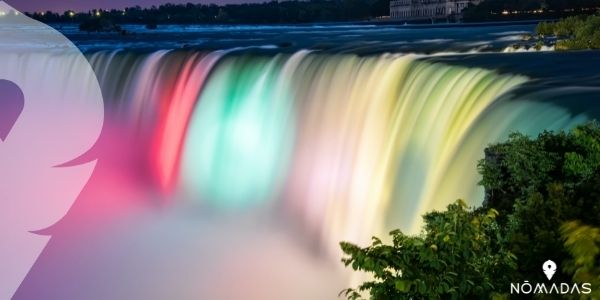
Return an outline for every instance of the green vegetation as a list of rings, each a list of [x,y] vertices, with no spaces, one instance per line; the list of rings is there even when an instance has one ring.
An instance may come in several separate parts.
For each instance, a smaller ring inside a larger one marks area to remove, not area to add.
[[[543,132],[535,140],[520,134],[512,134],[507,142],[491,146],[486,151],[486,159],[479,162],[479,170],[482,175],[481,184],[486,188],[486,197],[483,208],[496,208],[502,216],[509,216],[502,222],[510,238],[511,250],[519,259],[519,269],[520,279],[541,280],[544,276],[538,272],[540,256],[557,261],[563,261],[569,256],[561,243],[560,225],[564,222],[577,219],[592,225],[600,225],[600,198],[592,196],[600,194],[600,129],[597,122],[578,127],[568,133]],[[565,274],[557,274],[561,278],[566,278]]]
[[[596,49],[600,49],[600,16],[579,16],[575,17],[569,17],[557,22],[552,23],[548,22],[540,22],[536,28],[536,32],[541,38],[551,37],[556,38],[556,50],[563,50]]]
[[[137,6],[119,10],[95,10],[77,13],[72,11],[58,13],[49,11],[29,13],[30,17],[45,23],[83,23],[95,18],[101,18],[117,24],[139,24],[151,27],[155,25],[171,24],[281,24],[327,22],[348,22],[372,20],[384,16],[389,16],[389,8],[390,0],[305,0],[273,1],[265,2],[221,5],[211,4],[166,4],[144,8]],[[600,8],[600,0],[483,0],[480,4],[467,7],[462,13],[462,21],[470,22],[532,20],[564,18],[570,16],[595,14]]]
[[[421,235],[408,237],[398,230],[391,232],[393,245],[386,245],[375,237],[371,246],[364,248],[345,242],[341,243],[344,253],[349,256],[342,261],[347,265],[351,265],[353,269],[372,273],[377,281],[364,282],[357,290],[349,289],[341,292],[350,299],[360,299],[360,291],[367,291],[373,299],[480,299],[498,290],[507,290],[510,282],[509,276],[516,268],[515,257],[506,248],[506,242],[496,221],[497,211],[491,209],[485,213],[466,209],[466,203],[460,200],[448,206],[446,212],[433,212],[424,216],[425,226]]]
[[[259,3],[232,4],[220,6],[213,4],[166,4],[152,8],[131,7],[124,10],[107,10],[78,13],[68,11],[61,14],[50,12],[28,14],[29,16],[45,23],[82,23],[97,19],[104,19],[116,24],[138,24],[154,26],[154,24],[274,24],[324,22],[368,20],[389,14],[389,0],[315,0],[303,1],[294,0],[290,1],[274,1]]]
[[[592,282],[596,294],[600,283],[600,203],[600,126],[595,121],[575,128],[569,132],[542,132],[535,140],[516,132],[505,142],[489,146],[478,166],[486,192],[486,197],[482,207],[476,210],[466,210],[462,202],[450,205],[446,211],[429,213],[425,217],[425,226],[421,235],[409,237],[398,231],[392,232],[393,245],[384,245],[376,238],[370,247],[363,248],[347,243],[341,243],[342,249],[347,256],[342,261],[356,270],[373,273],[375,280],[364,283],[355,290],[350,289],[343,292],[350,299],[359,298],[359,292],[368,292],[373,299],[474,299],[499,298],[509,291],[507,282],[547,282],[540,265],[549,258],[557,263],[560,269],[553,278],[556,282]]]
[[[580,299],[599,299],[600,297],[600,269],[599,257],[600,251],[600,228],[584,225],[577,221],[572,221],[562,225],[561,229],[562,235],[565,241],[564,245],[568,250],[572,258],[566,261],[565,266],[565,271],[572,275],[573,282],[579,283],[590,282],[596,289],[590,294]]]
[[[167,4],[145,8],[137,6],[119,10],[95,10],[77,13],[72,11],[61,13],[49,12],[38,12],[27,14],[32,18],[47,23],[83,23],[95,19],[103,19],[116,24],[137,24],[146,25],[151,28],[164,24],[277,24],[360,21],[373,20],[379,17],[388,16],[390,0],[291,0],[289,1],[271,1],[259,3],[230,4],[226,5],[206,4]],[[467,7],[462,14],[465,22],[555,19],[578,15],[588,15],[596,13],[600,8],[600,0],[483,0],[480,4]]]
[[[464,20],[473,22],[490,21],[504,21],[530,19],[534,20],[562,18],[575,15],[594,14],[600,7],[600,0],[484,0],[479,5],[467,7],[463,12]]]

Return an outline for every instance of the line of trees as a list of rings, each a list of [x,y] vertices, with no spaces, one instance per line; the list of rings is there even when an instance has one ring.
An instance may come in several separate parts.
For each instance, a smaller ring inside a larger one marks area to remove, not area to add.
[[[97,19],[103,19],[115,24],[261,24],[274,24],[343,21],[367,20],[389,14],[389,0],[318,0],[300,1],[295,0],[291,1],[273,1],[261,3],[233,4],[220,6],[213,4],[167,4],[149,8],[133,7],[122,10],[96,10],[85,13],[78,13],[67,11],[61,14],[53,12],[41,12],[28,14],[33,18],[46,23],[82,23]]]
[[[123,10],[97,10],[81,13],[67,11],[63,13],[49,12],[28,13],[30,17],[46,23],[97,23],[99,18],[105,23],[109,22],[113,24],[144,24],[154,27],[159,24],[275,24],[356,21],[372,20],[378,17],[389,15],[389,0],[292,0],[290,1],[274,1],[259,3],[233,4],[228,5],[204,4],[167,4],[145,8],[139,6],[127,8]],[[600,7],[600,0],[485,0],[477,5],[471,5],[463,11],[463,20],[467,22],[486,21],[505,21],[514,20],[560,18],[575,15],[596,13]]]
[[[585,14],[595,14],[600,8],[600,0],[485,0],[477,5],[471,5],[463,11],[463,19],[468,22],[495,21],[504,21],[530,19],[553,19]]]

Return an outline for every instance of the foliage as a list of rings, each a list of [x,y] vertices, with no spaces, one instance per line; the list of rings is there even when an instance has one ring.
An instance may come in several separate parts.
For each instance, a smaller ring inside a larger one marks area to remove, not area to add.
[[[64,14],[49,12],[28,14],[33,18],[46,23],[81,23],[100,18],[108,19],[117,24],[252,24],[272,24],[367,20],[389,14],[389,0],[310,0],[306,1],[292,0],[290,1],[274,1],[259,3],[230,4],[226,5],[204,4],[166,4],[149,8],[131,7],[121,10],[112,10],[92,11],[84,13],[65,12]]]
[[[600,159],[600,128],[597,123],[593,122],[578,127],[569,132],[543,132],[535,140],[521,134],[512,134],[507,142],[490,146],[486,150],[486,158],[479,162],[479,170],[483,178],[481,184],[486,188],[486,199],[483,207],[487,209],[496,208],[505,218],[499,220],[505,231],[511,250],[518,258],[518,274],[520,279],[543,280],[543,275],[539,271],[540,264],[547,258],[559,262],[568,259],[568,253],[561,243],[560,225],[566,221],[577,219],[592,225],[600,225]],[[567,274],[559,273],[556,278],[568,280]]]
[[[507,142],[491,145],[485,150],[485,158],[479,162],[478,168],[483,179],[479,182],[486,188],[486,205],[500,210],[501,213],[511,213],[515,199],[525,199],[536,192],[547,196],[549,185],[556,183],[561,185],[566,189],[566,193],[571,193],[594,178],[600,169],[600,128],[597,122],[592,122],[579,126],[567,133],[563,131],[556,133],[548,131],[542,132],[535,140],[519,133],[512,133]]]
[[[512,20],[533,19],[537,20],[542,19],[549,19],[562,18],[574,15],[593,14],[600,5],[600,0],[483,0],[480,4],[467,7],[463,12],[465,21],[505,21]]]
[[[542,263],[549,258],[557,262],[563,261],[569,256],[561,242],[561,236],[558,228],[563,221],[577,215],[575,210],[568,203],[563,187],[557,183],[548,187],[548,195],[544,196],[540,193],[535,193],[525,200],[516,200],[514,212],[510,214],[506,223],[501,224],[509,243],[509,248],[518,258],[518,269],[513,275],[513,280],[518,281],[529,280],[535,282],[544,282],[545,278],[543,273],[539,271]],[[569,282],[569,277],[560,271],[555,274],[555,280],[562,282]]]
[[[349,299],[360,299],[360,292],[368,292],[372,299],[476,299],[488,298],[498,291],[506,291],[510,281],[508,277],[516,268],[515,257],[506,249],[505,240],[496,221],[497,211],[492,209],[486,212],[469,210],[461,199],[448,206],[445,212],[430,212],[424,216],[425,225],[421,234],[417,236],[408,236],[397,230],[391,232],[392,245],[387,245],[374,236],[372,245],[364,248],[345,242],[341,243],[342,250],[348,256],[341,260],[353,269],[371,273],[376,280],[366,282],[359,286],[358,290],[348,289],[341,292]]]
[[[588,295],[582,295],[581,299],[600,299],[600,228],[584,225],[577,221],[565,222],[561,227],[561,233],[564,240],[564,245],[568,250],[572,258],[567,261],[564,268],[568,273],[572,275],[573,282],[580,283],[591,283],[592,287],[592,293]]]
[[[537,34],[543,37],[552,36],[557,38],[556,47],[557,50],[595,49],[600,49],[600,31],[596,29],[600,28],[600,16],[578,16],[576,17],[569,17],[555,23],[541,22],[536,28]]]
[[[482,208],[469,211],[462,200],[450,205],[446,211],[430,213],[424,216],[425,227],[419,236],[408,236],[397,230],[391,233],[393,244],[387,245],[375,237],[371,246],[364,248],[345,242],[340,244],[346,256],[342,261],[354,269],[372,274],[374,280],[365,282],[356,289],[348,289],[341,292],[350,299],[358,299],[366,292],[374,299],[461,299],[506,298],[509,282],[543,282],[547,280],[541,270],[542,263],[550,258],[562,267],[552,278],[557,282],[591,282],[594,293],[600,292],[600,126],[594,121],[565,132],[544,131],[534,139],[519,133],[511,134],[506,142],[488,146],[485,152],[485,158],[477,165],[487,194]],[[600,295],[588,295],[596,300]]]

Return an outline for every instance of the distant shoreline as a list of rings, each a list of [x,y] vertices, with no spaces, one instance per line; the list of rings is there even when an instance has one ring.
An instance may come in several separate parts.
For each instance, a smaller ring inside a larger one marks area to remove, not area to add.
[[[408,28],[436,28],[459,27],[474,27],[497,26],[524,25],[535,25],[543,21],[556,21],[557,19],[542,19],[538,20],[530,20],[508,21],[498,21],[476,22],[447,22],[425,23],[409,23],[404,21],[388,20],[363,21],[345,22],[329,22],[305,24],[293,24],[294,25],[307,25],[311,26],[320,25],[329,25],[333,24],[340,25],[391,25],[402,26]],[[284,24],[287,25],[293,25],[291,24]]]
[[[451,28],[476,27],[499,26],[526,25],[536,25],[540,22],[544,21],[549,22],[557,21],[559,19],[541,19],[537,20],[503,21],[469,22],[448,22],[426,23],[408,23],[403,21],[387,20],[359,21],[341,21],[305,23],[217,23],[182,23],[180,24],[174,23],[157,24],[157,26],[240,26],[264,26],[283,27],[287,26],[302,27],[327,26],[396,26],[409,29],[428,28]],[[49,22],[50,25],[68,25],[79,26],[78,22]],[[120,25],[145,25],[141,23],[123,23]]]

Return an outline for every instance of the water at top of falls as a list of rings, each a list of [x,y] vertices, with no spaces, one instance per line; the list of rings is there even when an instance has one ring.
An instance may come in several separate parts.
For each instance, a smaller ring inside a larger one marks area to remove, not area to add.
[[[274,26],[264,25],[260,26],[204,25],[160,25],[157,30],[149,30],[141,25],[124,25],[123,29],[129,33],[125,35],[113,33],[88,34],[79,31],[77,25],[54,25],[84,51],[91,51],[117,49],[142,50],[177,49],[220,49],[243,48],[269,49],[281,52],[292,52],[301,49],[312,49],[334,53],[349,52],[366,54],[387,52],[406,53],[473,52],[501,52],[516,40],[520,40],[522,35],[533,32],[534,25],[520,24],[496,26],[448,27],[441,26],[437,27],[417,26],[411,29],[404,26],[382,25],[350,25]]]
[[[536,51],[505,53],[506,49],[526,35],[534,33],[535,24],[506,23],[501,25],[469,26],[433,26],[355,25],[325,24],[288,26],[268,25],[162,25],[156,30],[148,30],[142,25],[124,25],[127,35],[101,33],[91,34],[80,32],[76,25],[54,25],[85,53],[92,54],[101,51],[121,51],[135,53],[146,53],[160,51],[195,51],[199,52],[226,51],[231,54],[251,54],[272,56],[280,53],[291,54],[305,50],[329,55],[352,54],[363,56],[374,56],[389,53],[400,55],[417,54],[421,59],[437,61],[470,67],[480,67],[506,73],[523,75],[555,85],[600,86],[600,80],[594,73],[600,64],[600,57],[593,52],[570,52]],[[580,61],[586,61],[586,67],[580,68]]]

